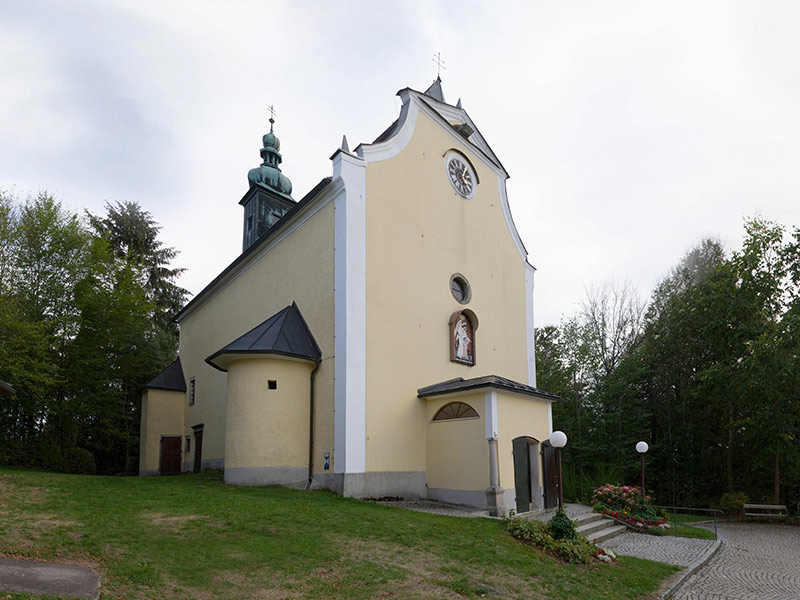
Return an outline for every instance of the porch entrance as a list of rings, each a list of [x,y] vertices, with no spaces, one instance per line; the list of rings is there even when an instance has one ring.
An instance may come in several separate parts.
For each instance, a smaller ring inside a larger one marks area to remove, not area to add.
[[[534,438],[523,436],[512,440],[516,497],[516,509],[518,513],[543,508],[539,482],[539,470],[540,466],[539,451],[539,442]]]
[[[544,498],[544,509],[555,508],[558,506],[558,476],[556,462],[556,453],[549,440],[541,443],[542,464],[543,468]]]

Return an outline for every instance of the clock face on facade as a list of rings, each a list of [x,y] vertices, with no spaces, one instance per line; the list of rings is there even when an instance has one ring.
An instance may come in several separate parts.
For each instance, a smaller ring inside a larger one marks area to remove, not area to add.
[[[450,155],[447,160],[447,171],[449,179],[456,192],[464,198],[469,199],[474,195],[475,189],[475,176],[471,168],[464,159],[457,155]]]

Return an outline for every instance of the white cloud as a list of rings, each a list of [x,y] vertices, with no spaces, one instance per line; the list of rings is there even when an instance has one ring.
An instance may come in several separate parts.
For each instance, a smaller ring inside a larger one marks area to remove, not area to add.
[[[195,293],[240,252],[241,207],[247,170],[259,163],[260,136],[268,130],[266,107],[274,103],[286,172],[299,198],[330,172],[329,156],[346,133],[351,146],[374,139],[398,115],[397,89],[409,86],[422,90],[435,78],[434,52],[441,52],[447,66],[442,75],[447,100],[460,98],[512,176],[508,184],[514,219],[537,268],[537,322],[551,322],[574,310],[587,283],[630,277],[644,296],[692,244],[711,234],[738,245],[742,216],[758,213],[791,225],[799,224],[800,76],[795,64],[800,44],[794,31],[800,7],[784,2],[679,1],[667,3],[568,1],[489,3],[413,2],[99,2],[6,2],[0,28],[0,186],[34,191],[46,187],[78,209],[102,210],[103,200],[136,200],[163,225],[163,239],[182,250],[178,263],[189,268],[183,283]]]

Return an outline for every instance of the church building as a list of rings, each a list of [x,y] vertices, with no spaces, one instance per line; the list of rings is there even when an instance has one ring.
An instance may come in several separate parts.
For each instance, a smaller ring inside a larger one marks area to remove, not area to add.
[[[347,497],[431,499],[481,507],[500,515],[552,506],[556,499],[552,453],[548,440],[552,430],[552,404],[559,398],[536,388],[533,305],[534,271],[511,216],[506,193],[507,172],[460,103],[447,104],[438,78],[425,92],[402,88],[400,117],[373,141],[349,150],[346,139],[331,157],[332,173],[296,202],[290,181],[281,171],[280,143],[272,128],[263,138],[262,164],[248,172],[248,189],[239,202],[243,208],[243,252],[174,317],[180,327],[179,358],[142,389],[140,475],[221,469],[228,484],[329,488]]]

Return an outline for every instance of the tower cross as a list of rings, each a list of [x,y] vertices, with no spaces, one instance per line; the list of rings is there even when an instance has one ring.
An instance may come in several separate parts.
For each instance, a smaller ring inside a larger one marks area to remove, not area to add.
[[[446,69],[445,63],[441,58],[441,54],[442,53],[438,52],[433,55],[433,60],[437,65],[437,78],[440,78],[440,73],[441,69]]]
[[[270,132],[272,132],[273,131],[274,117],[276,114],[273,105],[270,105],[267,110],[270,112],[270,117],[269,121],[270,125]]]

